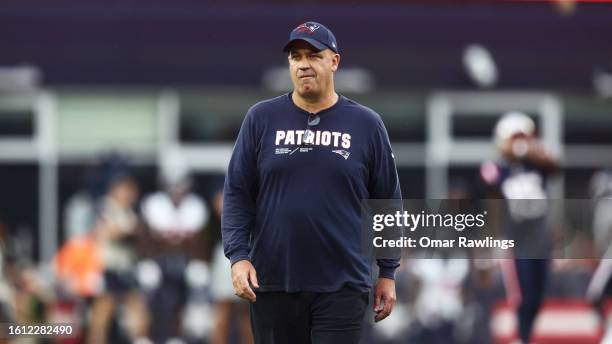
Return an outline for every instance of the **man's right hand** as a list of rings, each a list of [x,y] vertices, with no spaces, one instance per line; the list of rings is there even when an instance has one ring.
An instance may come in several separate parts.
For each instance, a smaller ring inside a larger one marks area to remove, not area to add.
[[[236,295],[252,302],[256,302],[256,296],[251,286],[254,288],[259,288],[259,287],[256,275],[256,271],[250,261],[246,260],[242,260],[237,262],[232,265],[232,281],[234,290]]]

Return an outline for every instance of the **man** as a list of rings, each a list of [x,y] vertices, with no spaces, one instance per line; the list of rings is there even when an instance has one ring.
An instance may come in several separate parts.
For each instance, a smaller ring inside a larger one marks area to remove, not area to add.
[[[148,310],[144,297],[138,287],[134,272],[134,265],[138,257],[136,247],[138,239],[142,234],[138,216],[133,209],[139,195],[139,190],[135,180],[124,171],[116,171],[109,179],[106,193],[100,201],[98,214],[93,226],[92,234],[97,246],[103,266],[103,291],[94,298],[91,307],[91,319],[86,342],[91,343],[100,343],[117,342],[120,335],[110,331],[114,314],[120,314],[116,309],[123,308],[126,319],[136,319],[125,328],[131,341],[146,340],[149,330],[149,323]]]
[[[294,88],[293,92],[257,104],[249,110],[242,125],[229,166],[225,182],[222,230],[225,254],[231,260],[233,285],[237,295],[251,301],[251,321],[256,343],[358,343],[371,285],[371,262],[362,254],[360,200],[369,198],[386,199],[401,199],[398,177],[387,133],[380,116],[373,111],[335,92],[333,77],[339,66],[340,58],[337,42],[330,30],[317,22],[306,22],[293,29],[284,51],[288,53],[289,70]],[[379,273],[374,292],[375,321],[380,321],[391,313],[395,300],[394,272],[400,261],[395,259],[378,259]]]
[[[495,128],[495,141],[501,157],[495,162],[490,161],[482,164],[480,174],[486,184],[496,187],[507,204],[507,213],[504,226],[511,239],[515,240],[513,271],[504,270],[508,287],[518,284],[518,295],[512,295],[512,290],[507,290],[511,300],[518,305],[519,333],[522,343],[529,343],[536,317],[544,297],[549,267],[550,239],[546,224],[546,219],[549,208],[545,186],[547,177],[558,169],[557,161],[537,143],[535,123],[531,118],[521,112],[509,112],[500,119]]]
[[[185,327],[186,322],[181,320],[181,315],[189,304],[188,300],[190,293],[196,289],[188,276],[188,272],[205,263],[200,258],[198,253],[202,251],[202,239],[201,232],[209,220],[209,210],[204,200],[193,191],[193,180],[188,169],[183,167],[181,161],[161,169],[161,178],[163,189],[146,196],[143,201],[141,210],[143,219],[148,227],[150,266],[156,269],[162,278],[151,286],[150,306],[152,310],[151,314],[154,325],[151,329],[151,337],[156,342],[167,342],[182,335],[181,327]]]

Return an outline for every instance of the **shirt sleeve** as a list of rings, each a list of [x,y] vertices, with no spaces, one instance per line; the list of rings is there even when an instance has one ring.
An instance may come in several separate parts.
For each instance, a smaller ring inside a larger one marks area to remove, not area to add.
[[[382,121],[379,117],[372,140],[368,190],[371,199],[390,199],[397,200],[397,202],[391,202],[393,207],[397,207],[400,211],[402,207],[401,202],[402,197],[400,187],[395,161],[387,131]],[[397,258],[389,259],[377,259],[377,264],[379,268],[379,277],[394,279],[394,274],[399,264],[401,252],[398,249]],[[397,230],[397,235],[401,235],[401,231]]]
[[[253,108],[251,108],[244,119],[234,147],[225,180],[224,187],[224,199],[221,226],[223,246],[225,255],[229,258],[232,265],[241,260],[249,260],[250,242],[251,231],[254,225],[256,210],[256,200],[258,184],[258,175],[256,167],[258,139],[253,118]]]

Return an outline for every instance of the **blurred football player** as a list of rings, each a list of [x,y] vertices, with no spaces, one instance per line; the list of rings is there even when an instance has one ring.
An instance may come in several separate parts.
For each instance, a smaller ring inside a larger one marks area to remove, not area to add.
[[[159,278],[151,282],[150,287],[155,290],[150,301],[152,310],[153,325],[151,331],[152,339],[157,342],[164,342],[182,336],[181,329],[181,315],[185,308],[191,290],[195,288],[189,275],[188,271],[200,271],[203,276],[209,267],[199,258],[199,253],[202,249],[201,232],[208,222],[209,218],[209,212],[206,202],[192,190],[193,180],[188,170],[175,167],[170,171],[166,168],[162,169],[162,181],[164,189],[150,194],[144,199],[142,207],[143,218],[149,230],[152,251],[150,255],[153,261],[146,261],[150,268],[159,270],[155,273]]]
[[[546,183],[547,177],[558,169],[558,163],[538,142],[536,136],[536,126],[533,120],[524,113],[511,112],[506,114],[500,119],[495,128],[494,137],[499,156],[496,161],[488,161],[482,164],[480,174],[486,184],[496,188],[503,198],[507,200],[506,205],[507,210],[503,225],[511,238],[515,240],[514,257],[514,269],[506,270],[507,287],[519,286],[515,293],[508,287],[509,299],[518,307],[519,331],[520,338],[523,343],[529,342],[537,313],[542,303],[549,269],[550,243],[546,226],[546,217],[549,207],[547,200]]]

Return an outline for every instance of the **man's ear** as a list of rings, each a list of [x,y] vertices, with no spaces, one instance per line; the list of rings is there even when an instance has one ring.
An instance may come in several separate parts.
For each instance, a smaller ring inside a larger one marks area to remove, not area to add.
[[[336,53],[335,53],[332,58],[332,71],[335,72],[336,72],[339,66],[340,60],[340,55]]]

